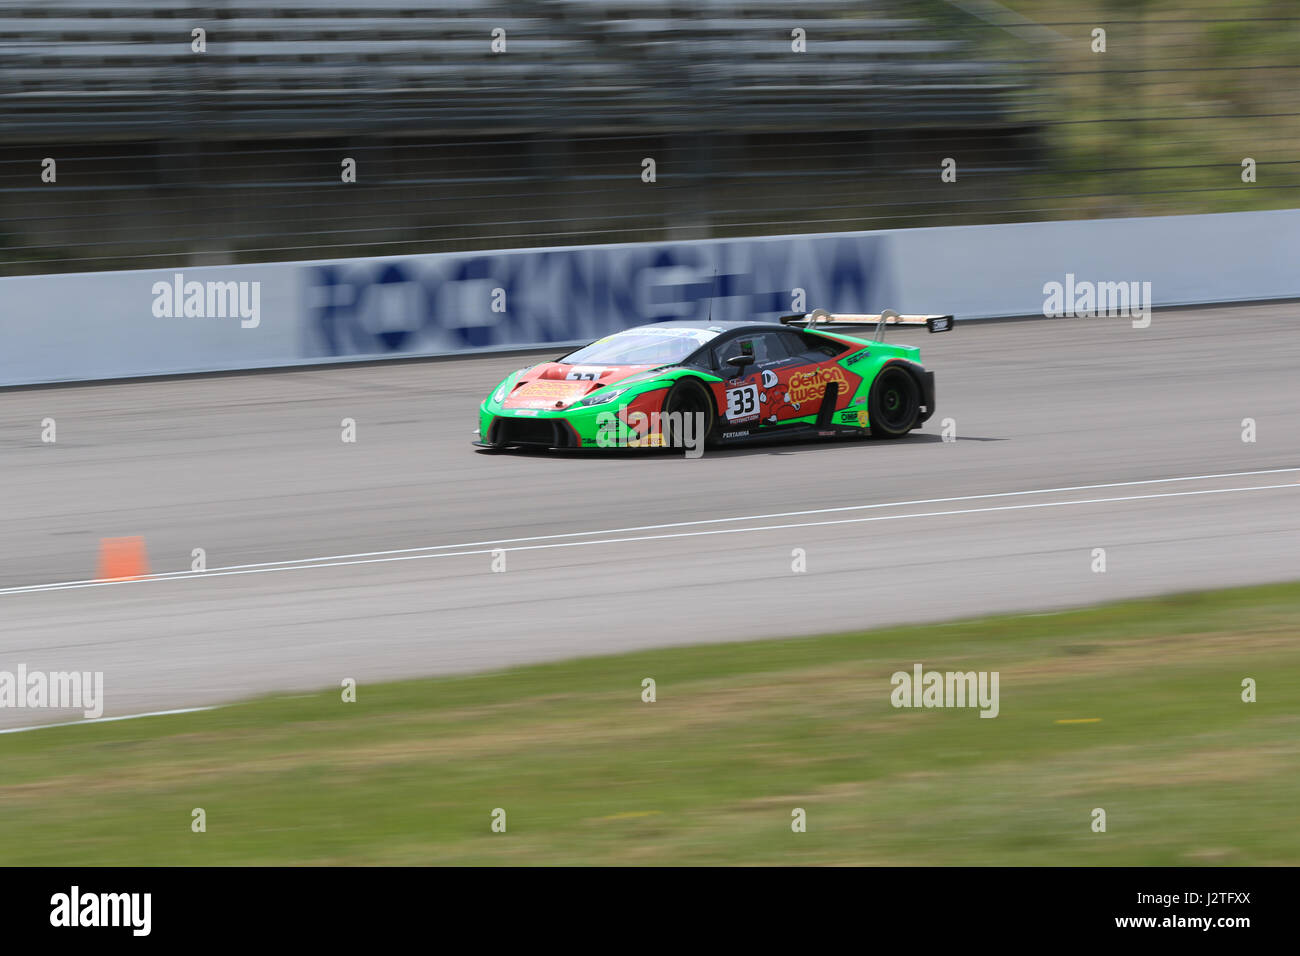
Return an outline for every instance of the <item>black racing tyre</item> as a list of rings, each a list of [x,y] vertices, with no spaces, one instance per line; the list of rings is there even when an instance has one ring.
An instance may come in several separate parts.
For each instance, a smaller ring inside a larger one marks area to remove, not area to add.
[[[689,433],[694,441],[707,441],[711,436],[715,425],[716,415],[713,398],[708,389],[696,378],[684,378],[677,381],[669,390],[665,397],[662,410],[664,414],[661,424],[665,447],[684,448],[684,435],[677,434],[673,419],[669,416],[676,412],[684,415],[700,413],[704,416],[702,433],[692,427]]]
[[[872,436],[880,438],[898,438],[905,435],[916,426],[920,408],[920,388],[915,378],[905,369],[897,365],[888,365],[880,372],[873,383],[869,395],[869,423]]]

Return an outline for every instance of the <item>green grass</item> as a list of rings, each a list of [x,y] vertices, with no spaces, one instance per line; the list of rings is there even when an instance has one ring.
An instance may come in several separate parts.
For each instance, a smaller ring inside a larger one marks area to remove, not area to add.
[[[0,864],[1160,864],[1297,864],[1300,853],[1300,583],[1149,600],[1045,616],[1015,616],[815,638],[672,649],[530,667],[479,676],[360,686],[357,703],[343,703],[337,690],[301,698],[266,699],[203,713],[0,736]],[[982,720],[973,709],[893,709],[888,677],[918,662],[937,670],[999,670],[1002,715]],[[1239,683],[1247,675],[1258,680],[1258,703],[1242,703]],[[507,833],[490,833],[491,810],[507,809]],[[807,809],[808,832],[790,832],[794,807]],[[206,809],[207,833],[191,833],[191,809]],[[658,701],[640,701],[643,677],[657,680]],[[1107,833],[1090,830],[1094,806],[1108,813]]]

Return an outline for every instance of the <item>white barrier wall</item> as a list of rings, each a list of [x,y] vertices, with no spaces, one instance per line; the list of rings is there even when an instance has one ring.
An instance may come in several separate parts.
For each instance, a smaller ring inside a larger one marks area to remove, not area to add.
[[[1049,282],[1149,282],[1155,307],[1300,296],[1300,209],[1190,216],[929,228],[752,239],[616,245],[10,278],[0,279],[0,386],[412,356],[589,340],[627,326],[672,318],[771,320],[782,313],[805,310],[943,312],[965,319],[1042,313]]]

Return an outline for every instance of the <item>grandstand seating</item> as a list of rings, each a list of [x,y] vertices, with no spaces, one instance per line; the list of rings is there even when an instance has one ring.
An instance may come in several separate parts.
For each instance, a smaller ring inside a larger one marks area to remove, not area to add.
[[[728,128],[777,129],[885,128],[959,123],[965,127],[996,124],[1005,118],[1007,91],[1016,85],[999,64],[979,61],[959,40],[938,36],[927,21],[899,16],[887,0],[565,0],[217,0],[4,0],[0,5],[0,109],[9,137],[168,139],[199,126],[207,137],[250,137],[380,130],[473,135],[523,131],[673,130],[714,126],[724,110]],[[506,31],[506,53],[490,51],[491,32],[498,26]],[[191,52],[191,29],[205,29],[207,52]],[[791,51],[791,30],[806,30],[807,53]]]

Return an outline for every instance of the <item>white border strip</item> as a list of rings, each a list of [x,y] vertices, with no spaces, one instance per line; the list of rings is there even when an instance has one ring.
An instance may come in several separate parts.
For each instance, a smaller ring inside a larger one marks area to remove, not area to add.
[[[185,708],[110,717],[77,720],[57,723],[26,726],[0,729],[0,735],[25,732],[58,727],[79,726],[121,721],[149,717],[176,715],[206,711],[218,709],[221,705]]]

